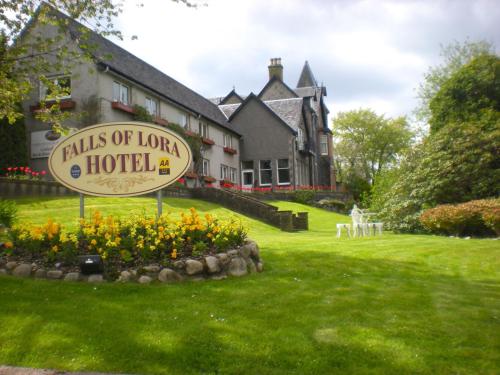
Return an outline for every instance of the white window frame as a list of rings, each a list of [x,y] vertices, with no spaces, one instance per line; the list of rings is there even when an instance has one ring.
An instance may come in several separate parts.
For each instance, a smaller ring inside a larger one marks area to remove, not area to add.
[[[236,178],[237,174],[237,169],[232,167],[230,167],[230,181],[236,183],[237,181],[236,182],[237,176]]]
[[[291,184],[290,167],[290,163],[289,159],[278,159],[276,160],[277,176],[277,184],[280,185],[289,185]],[[286,170],[284,169],[288,170],[289,176],[289,180],[286,182],[280,182],[280,178],[279,171],[282,170]],[[286,160],[287,162],[287,167],[285,168],[283,167],[279,167],[279,161],[281,160]]]
[[[156,117],[158,116],[158,101],[152,98],[148,97],[146,97],[145,100],[145,105],[146,109],[151,116]]]
[[[199,135],[204,138],[209,139],[209,127],[207,123],[202,121],[199,121],[198,132]]]
[[[47,92],[48,88],[41,80],[40,83],[40,90],[39,94],[40,100],[57,100],[70,99],[71,97],[72,88],[72,84],[71,75],[60,75],[58,76],[48,77],[47,79],[48,81],[52,81],[54,85],[59,85],[59,80],[64,79],[69,79],[69,85],[70,89],[69,91],[69,95],[66,95],[58,97],[51,97],[47,95]]]
[[[320,137],[320,154],[323,155],[328,155],[328,136],[325,134],[321,134]]]
[[[130,86],[124,84],[118,81],[113,81],[113,94],[112,92],[114,102],[119,102],[126,105],[129,105],[130,101]],[[117,91],[116,93],[115,89],[116,87]]]
[[[221,180],[229,180],[229,166],[222,164],[220,166],[220,170]]]
[[[232,136],[229,134],[223,134],[223,146],[225,147],[232,148]]]
[[[304,133],[302,129],[302,128],[299,127],[298,130],[297,140],[298,144],[298,148],[299,150],[303,150],[305,148],[304,139]]]
[[[264,160],[259,160],[259,186],[272,186],[272,162],[270,159],[262,159]],[[261,172],[263,171],[267,171],[270,170],[271,172],[271,182],[263,184],[261,176],[262,178]],[[264,161],[269,161],[270,168],[268,169],[262,169],[261,166],[261,162]]]
[[[202,159],[202,175],[205,176],[210,176],[210,161],[207,159]]]

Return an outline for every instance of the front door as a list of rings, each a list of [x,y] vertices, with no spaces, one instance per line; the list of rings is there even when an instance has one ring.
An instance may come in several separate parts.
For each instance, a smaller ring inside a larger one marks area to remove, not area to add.
[[[250,189],[253,188],[254,174],[254,173],[253,169],[248,169],[246,170],[242,170],[242,188],[246,189]]]

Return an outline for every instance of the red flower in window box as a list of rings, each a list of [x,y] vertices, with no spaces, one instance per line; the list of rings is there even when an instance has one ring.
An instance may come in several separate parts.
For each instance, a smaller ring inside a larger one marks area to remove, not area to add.
[[[52,105],[57,104],[57,102],[52,100],[53,101],[46,101],[45,104],[45,108],[42,108],[40,103],[30,106],[30,111],[34,113],[38,113],[40,112],[47,111],[47,108],[51,107]],[[60,109],[63,110],[67,110],[75,108],[76,104],[76,102],[72,100],[67,99],[65,100],[61,100],[58,104]]]
[[[196,133],[189,130],[185,130],[185,134],[189,136],[197,136],[197,135]]]
[[[210,145],[210,146],[215,144],[215,140],[214,142],[213,140],[208,138],[202,137],[201,139],[204,144],[209,145]]]
[[[224,147],[224,152],[230,154],[234,155],[235,154],[237,153],[237,150],[230,147]]]
[[[116,101],[111,103],[111,107],[114,109],[120,110],[127,113],[134,114],[135,112],[133,108],[133,107],[130,106],[121,102]]]
[[[185,178],[190,179],[196,179],[198,176],[195,172],[189,171],[184,174],[184,176]]]
[[[212,183],[216,181],[216,179],[214,177],[210,176],[203,176],[204,182],[211,184]]]

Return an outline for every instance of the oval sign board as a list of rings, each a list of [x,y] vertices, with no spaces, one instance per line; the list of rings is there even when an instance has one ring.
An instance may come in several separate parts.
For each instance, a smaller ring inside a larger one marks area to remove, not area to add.
[[[152,124],[137,122],[115,122],[94,125],[80,130],[70,135],[53,148],[48,161],[50,171],[56,180],[70,189],[89,195],[123,197],[144,194],[158,190],[174,182],[186,172],[190,165],[192,158],[192,154],[189,146],[184,139],[175,133],[166,129]]]

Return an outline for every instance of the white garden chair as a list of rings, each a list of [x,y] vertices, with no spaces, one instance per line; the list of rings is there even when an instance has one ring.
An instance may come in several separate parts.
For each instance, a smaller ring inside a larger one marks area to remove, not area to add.
[[[359,237],[364,235],[364,231],[363,212],[356,206],[358,205],[354,205],[352,210],[351,211],[350,215],[352,219],[353,233],[353,237]]]
[[[347,233],[348,238],[352,237],[351,236],[351,228],[350,230],[351,225],[349,224],[338,224],[336,225],[337,229],[337,238],[340,238],[341,236],[342,229],[345,229]]]

